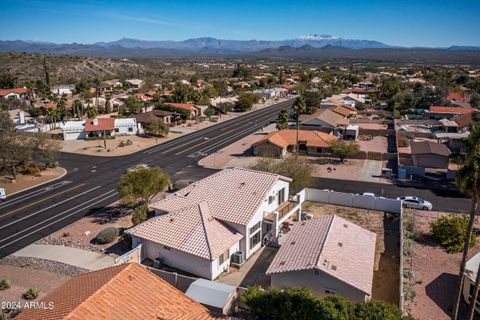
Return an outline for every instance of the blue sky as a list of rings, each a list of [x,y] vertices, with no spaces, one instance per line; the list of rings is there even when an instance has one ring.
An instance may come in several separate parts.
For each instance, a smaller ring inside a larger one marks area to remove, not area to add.
[[[165,1],[110,1],[92,0],[82,1],[0,0],[0,40],[35,40],[62,43],[87,43],[116,40],[124,37],[148,40],[182,40],[190,38],[209,36],[224,39],[248,39],[271,40],[290,39],[309,34],[329,34],[346,38],[377,40],[393,45],[414,46],[480,45],[480,0],[460,0],[370,1],[325,1],[321,0],[313,1],[247,1],[191,1],[187,0]]]

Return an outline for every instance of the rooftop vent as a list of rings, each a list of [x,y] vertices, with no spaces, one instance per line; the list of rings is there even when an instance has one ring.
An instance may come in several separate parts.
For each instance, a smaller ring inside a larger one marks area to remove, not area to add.
[[[289,244],[291,245],[295,245],[295,243],[297,242],[293,241]]]
[[[343,243],[342,242],[338,242],[338,246],[341,247],[343,247]]]
[[[337,270],[337,266],[333,265],[331,267],[332,270]]]
[[[347,228],[348,228],[348,225],[347,224],[343,224],[344,227]]]
[[[286,262],[284,261],[282,261],[278,264],[281,266],[285,265]]]
[[[172,216],[169,221],[172,222],[174,222],[174,218]]]

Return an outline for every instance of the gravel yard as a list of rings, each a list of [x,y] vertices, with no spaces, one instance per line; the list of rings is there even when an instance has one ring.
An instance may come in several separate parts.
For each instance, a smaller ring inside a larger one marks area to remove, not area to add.
[[[414,236],[413,255],[410,259],[406,256],[404,267],[413,266],[413,290],[415,294],[413,301],[406,301],[406,307],[416,319],[429,320],[445,320],[450,319],[450,313],[452,309],[454,296],[455,294],[462,253],[448,253],[433,240],[430,235],[430,223],[434,221],[439,217],[448,214],[441,212],[431,212],[407,209],[405,212],[405,221],[412,220],[414,227],[413,232]],[[460,319],[466,318],[466,305],[462,298]],[[470,250],[470,256],[474,255],[480,251],[480,244],[476,244],[478,245]],[[475,228],[480,228],[480,224],[477,220]],[[480,318],[477,313],[477,319]]]
[[[399,244],[399,220],[389,216],[384,216],[383,212],[347,207],[338,206],[314,202],[306,201],[302,206],[302,211],[308,212],[317,217],[334,214],[342,217],[377,234],[375,264],[372,299],[385,301],[398,305],[399,299],[399,253],[400,249]]]
[[[37,177],[30,175],[17,174],[16,182],[12,183],[11,175],[7,176],[0,176],[0,188],[5,188],[7,196],[13,193],[18,192],[27,188],[35,186],[40,184],[45,183],[59,177],[65,174],[65,169],[59,167],[55,168],[48,168],[41,172],[41,176]]]

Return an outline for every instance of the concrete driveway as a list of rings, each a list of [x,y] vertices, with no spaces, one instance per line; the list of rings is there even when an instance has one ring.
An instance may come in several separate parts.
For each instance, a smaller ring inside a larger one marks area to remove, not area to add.
[[[358,175],[358,180],[365,181],[376,182],[380,182],[380,176],[382,172],[383,163],[382,161],[366,159],[361,170],[360,171]]]

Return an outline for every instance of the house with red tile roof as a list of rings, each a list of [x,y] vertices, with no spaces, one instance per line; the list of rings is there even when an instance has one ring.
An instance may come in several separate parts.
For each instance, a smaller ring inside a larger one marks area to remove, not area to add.
[[[25,88],[14,88],[10,89],[0,89],[0,98],[7,99],[21,99],[23,100],[27,98],[27,94],[28,90]]]
[[[252,145],[253,152],[255,156],[266,156],[283,157],[289,152],[294,152],[296,147],[297,139],[297,130],[290,129],[283,130],[272,132],[260,139]],[[330,152],[330,143],[338,139],[337,137],[323,132],[307,130],[299,130],[298,133],[299,147],[299,151],[307,154],[308,155],[320,155]]]
[[[289,185],[291,179],[275,174],[240,168],[229,168],[216,173],[192,184],[149,206],[155,211],[156,216],[128,230],[132,237],[132,247],[142,244],[144,257],[153,260],[158,258],[166,265],[211,280],[217,278],[222,272],[227,271],[231,263],[240,265],[260,248],[263,240],[277,238],[283,222],[299,212],[301,208],[300,197],[289,198]]]
[[[206,307],[188,297],[183,293],[139,264],[133,263],[128,263],[76,276],[70,279],[65,283],[43,298],[40,302],[45,302],[45,308],[25,309],[14,319],[23,320],[83,320],[87,319],[108,320],[141,320],[176,319],[207,320],[216,319]]]
[[[447,100],[454,104],[459,103],[462,105],[467,104],[469,103],[469,99],[465,97],[460,93],[456,92],[449,92],[449,94],[447,96]]]
[[[175,108],[178,108],[186,110],[190,112],[190,116],[191,118],[195,118],[196,116],[200,116],[201,114],[200,110],[194,105],[193,104],[181,103],[171,103],[169,102],[164,104],[171,106]]]
[[[338,216],[331,215],[299,222],[293,226],[286,241],[280,248],[266,272],[271,277],[271,286],[275,288],[284,289],[291,287],[305,287],[310,289],[316,296],[321,297],[336,294],[355,302],[364,302],[370,300],[372,293],[375,258],[376,234]]]
[[[114,136],[115,124],[115,118],[96,118],[94,119],[88,119],[85,121],[84,130],[87,136],[87,137]]]
[[[477,109],[473,108],[469,108],[450,106],[431,106],[428,111],[425,112],[425,118],[428,119],[438,119],[445,118],[449,119],[453,117],[461,114],[470,113],[477,111]]]

